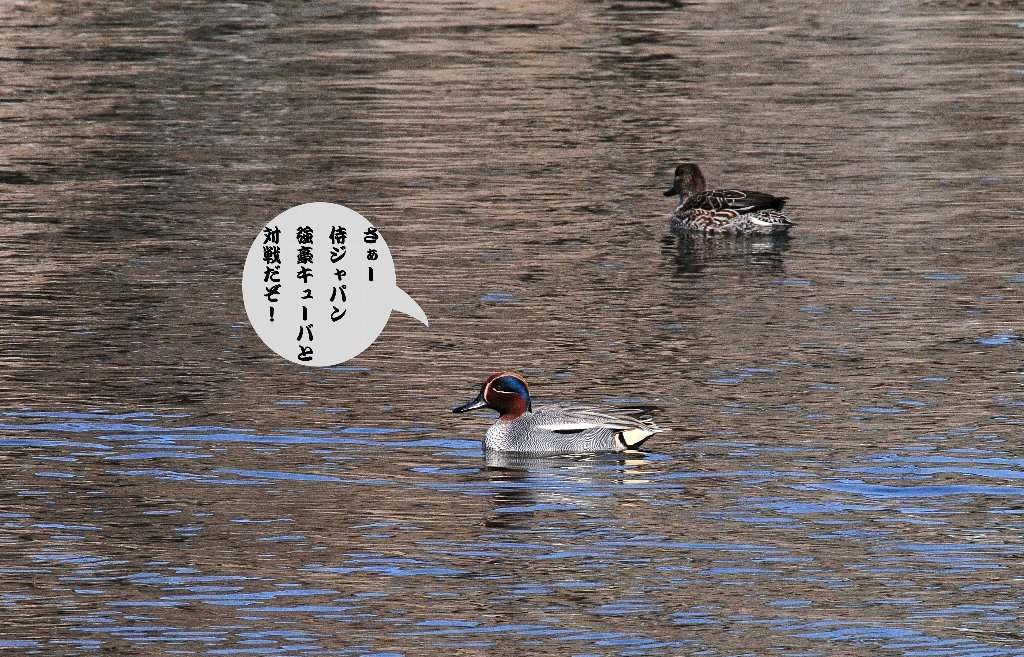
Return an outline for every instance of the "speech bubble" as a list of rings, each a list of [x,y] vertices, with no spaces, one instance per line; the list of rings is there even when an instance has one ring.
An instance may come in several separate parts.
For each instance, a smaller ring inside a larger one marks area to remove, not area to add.
[[[394,262],[389,248],[377,229],[363,216],[347,207],[332,203],[316,202],[295,206],[281,213],[266,225],[254,241],[247,255],[242,277],[243,300],[250,323],[265,344],[282,357],[297,364],[322,367],[342,363],[361,353],[373,343],[383,330],[393,309],[429,325],[427,317],[417,302],[397,286]]]

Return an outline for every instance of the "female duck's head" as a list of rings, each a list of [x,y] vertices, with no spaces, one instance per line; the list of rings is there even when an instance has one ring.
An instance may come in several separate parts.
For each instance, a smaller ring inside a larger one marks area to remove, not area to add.
[[[664,196],[672,196],[678,194],[683,198],[697,194],[706,191],[706,183],[703,175],[698,165],[694,163],[683,163],[677,166],[674,175],[673,186],[668,190],[664,192]]]
[[[480,394],[473,400],[452,410],[456,413],[464,412],[484,407],[493,409],[501,414],[500,419],[507,420],[514,419],[533,409],[527,383],[521,375],[513,372],[501,372],[492,375],[484,382]]]

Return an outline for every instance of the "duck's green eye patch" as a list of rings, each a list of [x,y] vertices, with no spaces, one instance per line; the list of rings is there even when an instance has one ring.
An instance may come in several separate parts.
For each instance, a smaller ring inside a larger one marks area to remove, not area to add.
[[[513,393],[527,397],[528,393],[524,383],[516,377],[506,376],[495,380],[491,385],[492,389],[498,392]]]

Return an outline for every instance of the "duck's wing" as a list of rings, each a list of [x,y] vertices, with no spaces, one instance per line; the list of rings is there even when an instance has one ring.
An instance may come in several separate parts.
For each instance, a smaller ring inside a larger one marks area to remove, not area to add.
[[[747,190],[727,189],[725,190],[710,190],[688,197],[682,204],[684,210],[692,209],[717,210],[733,210],[742,214],[764,210],[771,210],[780,211],[789,197],[779,197],[767,193]]]
[[[553,433],[572,437],[573,443],[586,444],[598,444],[604,440],[613,440],[617,448],[622,449],[637,447],[652,435],[666,430],[659,427],[647,417],[633,417],[623,414],[612,415],[584,406],[565,404],[553,404],[539,408],[534,413],[537,428]]]
[[[591,407],[575,404],[556,403],[543,406],[534,411],[539,423],[550,430],[571,431],[574,426],[583,429],[594,427],[602,427],[614,429],[649,428],[658,429],[649,416],[645,415],[635,416],[644,412],[636,409],[623,409],[614,414],[607,413]]]

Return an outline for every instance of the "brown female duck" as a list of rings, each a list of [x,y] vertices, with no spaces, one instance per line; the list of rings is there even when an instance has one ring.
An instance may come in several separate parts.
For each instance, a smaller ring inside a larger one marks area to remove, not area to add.
[[[794,225],[781,211],[788,197],[781,197],[762,192],[734,189],[707,190],[705,179],[698,165],[693,163],[683,163],[676,168],[672,188],[665,192],[665,196],[680,195],[680,203],[671,217],[670,226],[673,233],[695,232],[770,235],[784,235]]]

